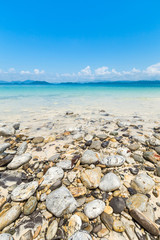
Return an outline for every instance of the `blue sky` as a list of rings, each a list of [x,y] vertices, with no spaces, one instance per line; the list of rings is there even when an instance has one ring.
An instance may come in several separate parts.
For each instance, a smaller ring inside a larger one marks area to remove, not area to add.
[[[160,13],[159,15],[160,4],[160,0],[109,0],[101,0],[97,1],[93,0],[78,1],[66,0],[68,1],[42,0],[26,0],[8,0],[0,2],[0,80],[24,80],[29,79],[53,81],[61,81],[126,80],[151,79],[160,79]]]

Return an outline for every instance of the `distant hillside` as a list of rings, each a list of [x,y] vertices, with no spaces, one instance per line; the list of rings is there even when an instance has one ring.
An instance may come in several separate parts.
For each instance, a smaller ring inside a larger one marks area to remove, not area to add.
[[[45,81],[36,81],[32,80],[20,81],[10,81],[12,82],[2,81],[0,79],[0,84],[3,85],[49,85],[51,84]]]

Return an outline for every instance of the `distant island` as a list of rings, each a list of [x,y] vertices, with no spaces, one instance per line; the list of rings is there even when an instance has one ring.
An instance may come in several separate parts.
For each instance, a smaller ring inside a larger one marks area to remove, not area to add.
[[[0,85],[13,85],[11,86],[18,85],[28,85],[38,85],[36,86],[43,85],[86,85],[95,86],[93,85],[102,86],[109,86],[128,87],[134,86],[145,87],[149,86],[150,87],[160,87],[160,80],[141,80],[133,81],[129,80],[115,81],[100,81],[88,82],[87,80],[82,82],[55,82],[53,83],[45,81],[28,80],[22,81],[12,81],[8,82],[6,81],[0,80]]]

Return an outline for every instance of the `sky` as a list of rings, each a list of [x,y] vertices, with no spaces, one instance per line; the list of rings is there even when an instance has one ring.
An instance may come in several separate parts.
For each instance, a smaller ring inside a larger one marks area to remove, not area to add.
[[[160,13],[159,15],[160,4],[160,0],[101,0],[97,1],[93,0],[80,0],[82,1],[64,0],[38,0],[7,0],[0,3],[0,80],[10,81],[15,80],[25,80],[29,79],[36,80],[45,80],[51,82],[76,81],[119,80],[160,80]]]

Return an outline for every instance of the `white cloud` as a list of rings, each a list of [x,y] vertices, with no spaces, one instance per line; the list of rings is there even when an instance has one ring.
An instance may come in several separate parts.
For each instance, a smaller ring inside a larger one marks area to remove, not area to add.
[[[21,75],[26,74],[31,74],[31,72],[29,71],[25,71],[24,70],[20,71],[20,74],[23,74]]]
[[[38,75],[40,74],[44,74],[46,72],[43,70],[40,71],[39,69],[34,69],[34,73]]]
[[[160,75],[160,61],[159,63],[152,65],[148,67],[147,68],[144,72],[150,75]]]
[[[91,76],[92,74],[90,66],[87,66],[87,67],[83,69],[79,72],[78,73],[79,76],[83,76],[81,75],[87,76]]]
[[[16,72],[15,68],[9,68],[8,72],[11,73],[16,73]]]
[[[101,76],[105,75],[110,74],[110,71],[108,71],[108,67],[104,66],[102,67],[101,67],[95,70],[95,75],[97,76]]]
[[[136,73],[140,73],[141,71],[139,69],[133,68],[131,71],[131,72]]]

